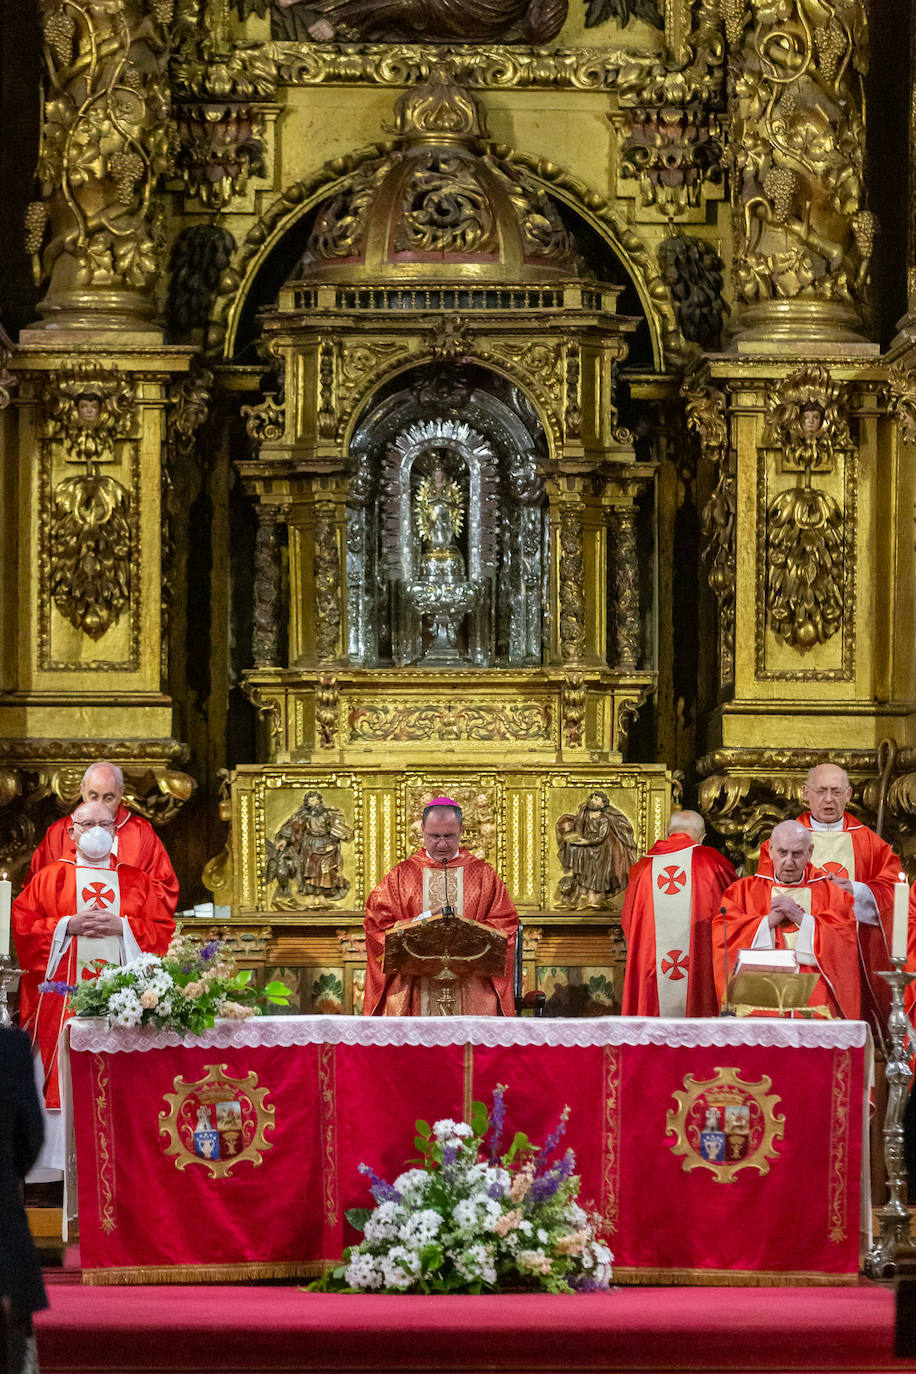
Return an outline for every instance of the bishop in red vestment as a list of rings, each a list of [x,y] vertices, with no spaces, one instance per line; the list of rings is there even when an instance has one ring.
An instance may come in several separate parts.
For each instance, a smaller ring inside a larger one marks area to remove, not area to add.
[[[622,913],[622,925],[627,947],[622,1004],[623,1015],[676,1017],[717,1016],[719,1009],[713,974],[711,936],[712,922],[718,917],[722,893],[737,878],[732,864],[716,850],[703,844],[705,824],[698,812],[684,811],[672,814],[667,838],[659,841],[631,868]]]
[[[164,846],[150,823],[129,811],[122,803],[123,777],[120,769],[106,761],[91,765],[84,776],[81,790],[82,802],[101,801],[106,805],[115,822],[114,841],[111,852],[119,861],[145,873],[165,917],[174,919],[179,893],[179,884]],[[74,846],[70,833],[72,817],[62,817],[50,826],[32,857],[28,878],[33,878],[42,868],[56,860],[74,857]]]
[[[68,1014],[67,997],[59,992],[38,992],[44,980],[75,985],[97,958],[114,963],[127,963],[145,953],[164,954],[174,930],[174,919],[164,914],[144,873],[113,858],[110,853],[115,823],[108,808],[99,801],[78,806],[71,819],[71,838],[75,841],[73,856],[53,862],[40,870],[17,897],[12,910],[12,927],[20,963],[25,972],[20,985],[20,1019],[42,1061],[46,1105],[52,1110],[60,1107],[57,1054],[60,1032]]]
[[[885,1027],[890,1001],[890,988],[879,972],[891,968],[893,890],[901,865],[888,843],[845,810],[852,794],[847,773],[836,765],[825,763],[810,770],[801,793],[809,809],[797,819],[811,832],[813,841],[812,861],[854,898],[860,956],[862,1013],[881,1031]],[[762,845],[757,872],[764,874],[772,872],[768,845]]]
[[[406,921],[421,921],[440,914],[446,902],[459,916],[489,925],[508,938],[505,975],[497,977],[470,976],[462,979],[460,1015],[514,1015],[513,968],[518,916],[508,892],[495,870],[460,845],[462,815],[459,807],[449,799],[441,797],[423,811],[423,848],[395,867],[371,893],[366,903],[365,922],[367,967],[363,1011],[364,1015],[420,1015],[437,1014],[430,979],[382,973],[385,932],[395,925]]]
[[[822,1016],[858,1019],[860,1014],[860,988],[855,916],[852,896],[832,881],[831,876],[811,863],[812,833],[797,821],[785,821],[775,827],[770,837],[773,873],[739,879],[722,894],[726,917],[713,923],[713,952],[717,997],[724,1002],[728,974],[734,973],[739,949],[795,949],[801,972],[817,970],[819,977],[807,1004]]]

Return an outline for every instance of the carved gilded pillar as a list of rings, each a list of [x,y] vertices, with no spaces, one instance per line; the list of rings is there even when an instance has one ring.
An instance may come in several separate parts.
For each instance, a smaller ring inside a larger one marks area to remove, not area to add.
[[[681,393],[686,399],[686,416],[688,428],[698,436],[703,457],[712,465],[715,476],[714,486],[702,509],[703,560],[706,565],[708,581],[716,602],[718,622],[718,663],[720,684],[731,682],[734,674],[736,555],[737,480],[733,451],[729,445],[726,397],[724,390],[709,384],[708,368],[684,382]]]
[[[309,480],[304,499],[293,504],[289,519],[291,601],[290,640],[290,665],[319,667],[336,664],[346,659],[346,479],[332,477],[317,477]]]
[[[282,563],[281,525],[285,522],[288,512],[286,508],[261,502],[258,507],[258,526],[255,543],[254,596],[252,651],[255,668],[278,667],[280,659]]]
[[[613,519],[615,538],[613,556],[613,575],[616,642],[616,668],[623,673],[635,672],[639,666],[640,622],[639,575],[636,530],[636,510],[633,504],[624,504],[616,509]]]
[[[29,208],[26,245],[40,260],[49,285],[39,308],[45,324],[31,327],[30,335],[44,328],[141,333],[156,333],[151,291],[161,271],[164,242],[160,211],[151,198],[157,176],[170,167],[169,93],[165,70],[174,0],[49,0],[43,7],[44,43],[48,77],[38,169],[42,198]]]
[[[863,74],[867,52],[865,8],[860,0],[843,0],[827,5],[818,0],[752,0],[723,7],[731,61],[730,112],[735,294],[740,307],[732,330],[742,340],[858,340],[862,334],[861,308],[875,233],[874,217],[865,207],[863,176],[865,133]]]

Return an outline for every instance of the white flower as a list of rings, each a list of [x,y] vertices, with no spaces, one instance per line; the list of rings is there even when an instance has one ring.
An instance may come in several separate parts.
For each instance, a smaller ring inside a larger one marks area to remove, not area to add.
[[[476,1193],[461,1201],[453,1208],[453,1221],[459,1229],[469,1231],[490,1231],[502,1215],[502,1210],[498,1202],[484,1194]]]
[[[366,1241],[373,1243],[383,1242],[397,1238],[400,1225],[404,1219],[405,1213],[401,1205],[393,1201],[387,1201],[380,1204],[367,1220],[364,1230],[364,1234]]]
[[[567,1206],[565,1213],[565,1219],[573,1229],[579,1229],[588,1222],[588,1218],[587,1214],[576,1202],[570,1202]]]
[[[108,1015],[116,1024],[128,1027],[138,1026],[141,1022],[142,1009],[139,997],[133,988],[123,988],[114,992],[109,999],[108,1006]]]
[[[403,1290],[409,1288],[421,1270],[420,1255],[402,1246],[394,1246],[388,1253],[379,1257],[382,1270],[385,1287]]]
[[[406,1206],[417,1205],[424,1198],[431,1181],[431,1176],[424,1169],[411,1169],[398,1176],[394,1181],[393,1186],[401,1195]]]
[[[482,1162],[478,1162],[471,1165],[465,1173],[465,1177],[475,1190],[479,1189],[491,1194],[498,1187],[499,1195],[503,1196],[507,1192],[511,1182],[511,1177],[505,1169]]]
[[[472,1127],[466,1122],[456,1122],[450,1119],[443,1119],[433,1124],[433,1134],[437,1141],[446,1144],[469,1138],[473,1135]]]
[[[377,1289],[383,1285],[383,1275],[375,1256],[356,1250],[351,1255],[345,1273],[345,1278],[348,1285],[355,1288]]]
[[[480,1241],[467,1247],[453,1256],[455,1267],[466,1279],[472,1281],[478,1278],[487,1283],[496,1283],[496,1273],[492,1249]]]
[[[538,1241],[544,1246],[548,1241],[548,1232],[541,1226],[537,1231],[536,1236]]]
[[[400,1230],[399,1237],[405,1244],[420,1248],[434,1240],[440,1231],[443,1221],[442,1215],[431,1209],[425,1209],[410,1216]]]
[[[533,1232],[533,1227],[531,1222],[526,1219],[519,1223],[519,1229],[520,1232],[527,1236],[531,1236]]]

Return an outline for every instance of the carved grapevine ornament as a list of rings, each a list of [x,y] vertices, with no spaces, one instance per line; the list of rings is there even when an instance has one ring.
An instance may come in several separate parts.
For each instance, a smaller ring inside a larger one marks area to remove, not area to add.
[[[96,641],[118,620],[129,600],[132,537],[128,491],[115,479],[106,475],[79,474],[65,479],[56,488],[51,518],[51,594],[59,612],[77,629]]]

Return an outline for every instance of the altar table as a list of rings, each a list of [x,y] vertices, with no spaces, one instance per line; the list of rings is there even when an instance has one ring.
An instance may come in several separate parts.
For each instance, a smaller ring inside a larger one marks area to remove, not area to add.
[[[495,1085],[506,1085],[507,1127],[543,1144],[566,1104],[572,1109],[561,1149],[574,1148],[583,1202],[602,1214],[618,1282],[781,1283],[854,1281],[869,1212],[866,1180],[871,1041],[865,1023],[755,1019],[682,1020],[638,1019],[364,1018],[311,1015],[224,1023],[196,1038],[161,1031],[108,1029],[104,1022],[72,1020],[69,1027],[82,1265],[87,1283],[191,1282],[316,1275],[359,1238],[343,1218],[349,1207],[372,1205],[361,1161],[390,1182],[415,1155],[414,1121],[466,1117],[473,1099],[490,1103]]]

